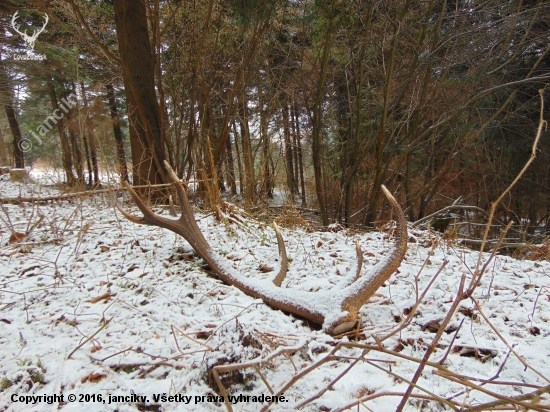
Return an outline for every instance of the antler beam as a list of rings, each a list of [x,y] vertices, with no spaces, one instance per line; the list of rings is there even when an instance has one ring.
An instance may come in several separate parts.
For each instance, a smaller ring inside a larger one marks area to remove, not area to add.
[[[382,190],[397,215],[396,240],[386,256],[370,270],[361,276],[362,252],[357,242],[356,249],[358,260],[356,271],[335,290],[309,292],[289,289],[280,287],[287,271],[288,265],[283,237],[275,224],[275,229],[282,263],[278,273],[272,281],[247,278],[238,274],[217,254],[213,251],[200,230],[194,218],[192,209],[189,203],[186,190],[169,164],[165,162],[166,167],[173,182],[180,202],[181,212],[179,219],[170,219],[155,214],[145,204],[127,182],[124,182],[136,204],[143,214],[143,217],[136,217],[118,207],[119,211],[129,220],[135,223],[162,227],[182,236],[209,266],[223,281],[236,287],[246,294],[255,298],[260,298],[267,304],[277,309],[292,313],[322,325],[326,332],[335,335],[348,331],[355,326],[360,309],[376,291],[393,273],[400,265],[407,248],[407,221],[399,204],[383,185]]]

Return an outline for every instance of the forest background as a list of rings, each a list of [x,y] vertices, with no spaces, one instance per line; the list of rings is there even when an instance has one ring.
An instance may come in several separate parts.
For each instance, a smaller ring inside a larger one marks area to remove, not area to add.
[[[542,0],[430,0],[422,1],[250,0],[166,1],[100,0],[27,1],[5,0],[0,4],[0,101],[4,113],[0,117],[0,163],[17,167],[51,167],[59,169],[67,186],[76,190],[102,183],[109,174],[137,185],[169,183],[164,161],[168,161],[181,179],[197,182],[197,193],[209,207],[220,202],[220,192],[226,192],[247,207],[268,203],[275,190],[285,189],[290,203],[315,209],[322,224],[371,225],[385,218],[380,185],[386,185],[404,207],[410,221],[418,220],[462,197],[464,203],[486,209],[507,188],[529,158],[541,113],[540,90],[550,81],[550,3]],[[547,131],[543,132],[535,162],[499,205],[497,217],[503,220],[528,220],[533,228],[550,220],[550,146]],[[18,32],[38,35],[33,51]],[[54,111],[65,108],[60,119],[48,121]],[[38,140],[38,132],[47,122],[50,127]],[[22,61],[20,55],[39,57]],[[548,120],[550,104],[542,115]]]

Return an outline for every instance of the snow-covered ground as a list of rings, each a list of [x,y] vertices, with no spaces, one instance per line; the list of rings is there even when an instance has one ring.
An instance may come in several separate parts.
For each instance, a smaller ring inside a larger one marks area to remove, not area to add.
[[[399,269],[362,310],[362,327],[357,335],[334,339],[300,320],[269,307],[206,273],[186,241],[167,230],[130,223],[114,208],[116,203],[139,215],[129,198],[115,200],[112,195],[97,195],[91,198],[42,204],[2,205],[0,225],[0,411],[40,411],[53,410],[124,411],[147,410],[178,411],[225,411],[211,367],[248,363],[248,367],[218,373],[230,396],[251,396],[233,400],[233,411],[258,411],[268,406],[264,396],[283,395],[281,401],[268,407],[274,411],[301,411],[333,411],[366,396],[358,410],[394,411],[442,321],[453,303],[463,274],[468,284],[477,262],[478,253],[452,246],[422,230],[410,231],[408,254]],[[495,256],[474,295],[481,306],[486,321],[469,298],[462,301],[429,360],[436,363],[448,353],[442,367],[426,365],[413,394],[452,400],[458,409],[498,400],[496,396],[515,397],[550,385],[550,264],[545,261],[520,261],[504,256]],[[284,287],[305,290],[331,289],[352,267],[355,259],[354,239],[359,239],[364,253],[364,272],[384,256],[392,239],[385,233],[309,232],[302,229],[282,229],[291,263]],[[274,229],[248,218],[243,225],[233,222],[217,223],[212,215],[196,212],[196,220],[213,248],[244,276],[264,277],[259,265],[273,265],[278,255]],[[0,197],[50,196],[60,192],[33,184],[11,184],[5,176],[0,179]],[[383,338],[403,324],[413,304],[439,270],[439,274],[421,301],[409,325],[391,337]],[[442,410],[449,407],[413,396],[404,410]],[[45,217],[21,243],[9,243],[13,232],[26,233],[41,217]],[[548,409],[548,395],[537,398],[539,410]],[[462,375],[488,393],[464,385]],[[36,397],[63,393],[61,399]],[[167,208],[155,210],[168,216]]]

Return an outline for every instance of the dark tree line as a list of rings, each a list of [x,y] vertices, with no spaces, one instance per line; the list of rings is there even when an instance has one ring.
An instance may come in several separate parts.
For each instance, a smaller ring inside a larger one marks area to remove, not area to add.
[[[6,113],[4,135],[18,168],[29,157],[46,157],[38,148],[26,154],[20,150],[21,124],[28,128],[56,107],[57,101],[74,93],[79,103],[57,123],[58,160],[70,185],[99,183],[102,164],[113,163],[121,179],[132,178],[134,185],[166,183],[165,159],[173,166],[182,179],[198,181],[198,192],[209,204],[219,203],[221,191],[241,196],[244,204],[250,207],[284,189],[290,201],[317,208],[323,223],[371,224],[384,217],[380,185],[387,185],[406,207],[409,219],[416,220],[462,196],[467,203],[486,208],[511,181],[527,159],[538,123],[540,107],[538,91],[550,81],[550,6],[546,1],[449,0],[413,1],[375,0],[356,2],[329,0],[298,1],[246,0],[193,2],[116,0],[112,1],[55,0],[48,3],[12,0],[1,7],[3,31],[0,97]],[[525,217],[536,223],[550,217],[550,156],[546,133],[534,166],[509,196],[500,213],[511,218]],[[51,18],[47,29],[38,39],[35,50],[48,56],[45,62],[16,61],[12,56],[26,51],[22,40],[10,30],[10,18],[17,9],[31,24],[46,12]]]

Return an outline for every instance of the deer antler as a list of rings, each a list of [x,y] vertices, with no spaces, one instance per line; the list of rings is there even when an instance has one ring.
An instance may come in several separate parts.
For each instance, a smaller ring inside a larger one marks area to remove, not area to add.
[[[11,23],[13,28],[17,33],[21,35],[23,39],[29,46],[34,51],[34,45],[36,40],[38,36],[45,28],[49,20],[48,16],[45,12],[45,21],[41,29],[35,29],[30,37],[26,32],[22,32],[17,29],[21,26],[15,23],[18,17],[18,11],[16,11],[12,17]]]
[[[155,214],[145,204],[126,181],[125,184],[136,204],[143,214],[143,217],[136,217],[118,207],[119,211],[128,219],[134,223],[158,226],[172,231],[184,237],[197,253],[222,280],[254,298],[260,298],[267,304],[275,308],[295,314],[322,325],[324,330],[328,333],[336,335],[352,329],[356,323],[359,310],[385,281],[390,277],[400,264],[406,252],[407,246],[407,221],[399,204],[383,185],[381,189],[397,214],[396,239],[388,254],[366,274],[360,275],[362,263],[362,250],[357,242],[356,249],[358,261],[356,270],[338,286],[337,290],[310,292],[287,289],[280,286],[285,277],[288,265],[284,243],[279,229],[275,226],[280,255],[282,261],[279,272],[272,281],[252,279],[240,276],[218,255],[212,250],[195,221],[185,188],[167,162],[165,161],[166,167],[175,186],[182,211],[179,219],[170,219]]]

